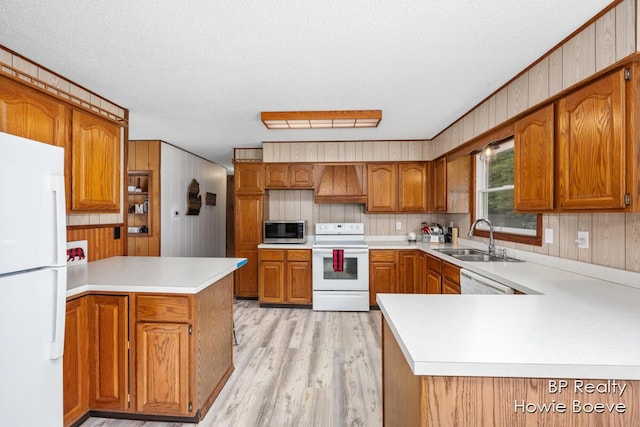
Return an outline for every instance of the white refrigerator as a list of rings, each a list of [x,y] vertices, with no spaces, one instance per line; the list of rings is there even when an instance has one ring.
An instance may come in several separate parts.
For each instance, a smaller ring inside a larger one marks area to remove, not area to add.
[[[66,287],[66,218],[64,180],[64,149],[0,132],[0,426],[63,426],[63,394],[62,361],[64,338]]]

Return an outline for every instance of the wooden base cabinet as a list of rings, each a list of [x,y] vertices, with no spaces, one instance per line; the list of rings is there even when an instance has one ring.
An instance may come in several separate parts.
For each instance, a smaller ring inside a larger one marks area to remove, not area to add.
[[[259,299],[261,303],[270,304],[312,304],[312,270],[311,251],[291,249],[287,250],[259,249]]]
[[[380,250],[370,250],[369,255],[369,284],[370,306],[377,306],[376,295],[379,293],[398,293],[397,251],[393,250]]]
[[[128,350],[129,346],[128,337],[128,295],[91,295],[87,297],[90,352],[89,356],[90,376],[90,389],[89,404],[91,408],[98,410],[106,410],[123,411],[128,409],[128,387],[129,357]]]
[[[87,319],[87,298],[82,297],[68,301],[66,306],[64,351],[63,362],[63,419],[66,427],[82,417],[89,409],[89,369],[88,352],[89,337]]]
[[[154,414],[167,414],[183,416],[190,416],[193,407],[189,399],[189,392],[191,384],[189,376],[190,367],[189,363],[190,355],[189,347],[191,326],[187,324],[161,323],[147,323],[143,322],[137,324],[136,330],[137,372],[137,411]]]
[[[142,293],[86,295],[67,302],[65,341],[65,355],[63,360],[64,426],[71,425],[91,412],[103,416],[131,417],[139,419],[163,417],[197,422],[206,414],[233,371],[233,275],[231,273],[195,295]]]

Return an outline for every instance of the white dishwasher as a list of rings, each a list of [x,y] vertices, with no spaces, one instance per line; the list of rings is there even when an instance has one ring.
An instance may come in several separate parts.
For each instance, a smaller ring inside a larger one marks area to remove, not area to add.
[[[478,274],[466,269],[460,269],[460,276],[461,294],[514,294],[514,290],[507,286],[494,280]]]

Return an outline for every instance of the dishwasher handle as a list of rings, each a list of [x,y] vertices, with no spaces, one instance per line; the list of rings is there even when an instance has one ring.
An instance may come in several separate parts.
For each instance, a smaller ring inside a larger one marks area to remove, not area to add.
[[[465,269],[460,269],[461,294],[514,294],[514,290],[510,287],[487,277],[478,274],[472,271]]]

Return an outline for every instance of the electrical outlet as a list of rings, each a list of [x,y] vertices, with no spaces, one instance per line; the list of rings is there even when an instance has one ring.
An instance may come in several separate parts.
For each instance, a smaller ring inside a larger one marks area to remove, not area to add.
[[[577,247],[580,248],[589,248],[589,232],[585,231],[578,231],[578,237],[576,241]]]
[[[547,244],[553,244],[553,229],[549,228],[546,228],[544,234],[544,243]]]
[[[402,230],[402,223],[401,221],[397,221],[396,224],[396,230]]]

